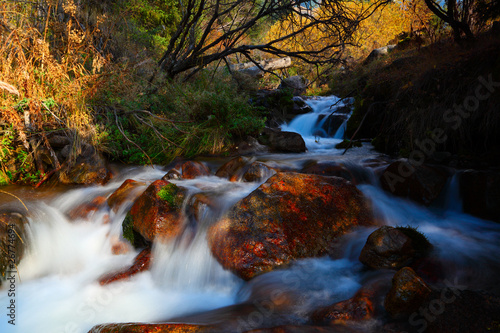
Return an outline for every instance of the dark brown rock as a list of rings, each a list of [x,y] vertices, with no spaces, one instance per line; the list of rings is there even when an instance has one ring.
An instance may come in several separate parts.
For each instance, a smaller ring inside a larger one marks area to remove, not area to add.
[[[171,169],[171,170],[167,172],[167,174],[162,177],[162,180],[169,181],[167,180],[177,179],[181,179],[182,177],[181,172],[175,169]]]
[[[446,184],[448,176],[447,172],[437,167],[427,165],[413,166],[409,163],[405,161],[397,161],[390,164],[382,174],[380,178],[381,185],[383,189],[397,196],[410,199],[420,204],[429,205],[439,196]]]
[[[55,136],[51,136],[48,140],[51,147],[55,149],[59,149],[71,144],[71,140],[67,136],[59,135],[53,135]]]
[[[80,154],[76,158],[76,162],[69,168],[63,168],[58,173],[58,179],[61,184],[79,184],[83,185],[104,184],[113,176],[107,166],[105,158],[90,145],[84,145]]]
[[[273,151],[278,152],[300,153],[306,151],[306,146],[304,141],[301,135],[297,133],[293,132],[289,132],[277,130],[269,128],[265,128],[262,133],[258,140],[261,144],[266,145]]]
[[[157,237],[164,240],[171,239],[177,236],[182,230],[183,215],[181,209],[186,194],[185,190],[171,183],[161,180],[157,180],[148,187],[134,203],[130,211],[129,215],[124,222],[131,224],[133,229],[139,233],[145,240],[152,241]],[[127,237],[126,233],[124,230],[124,236]]]
[[[429,296],[431,292],[430,287],[409,267],[404,267],[395,274],[392,281],[392,286],[384,301],[384,306],[386,310],[392,317],[397,318],[407,316],[416,311]]]
[[[272,170],[268,168],[265,164],[257,162],[253,162],[245,172],[242,177],[243,181],[248,182],[257,182],[261,181],[265,178],[270,176],[272,172]]]
[[[238,203],[217,223],[209,229],[208,239],[213,254],[222,265],[244,279],[248,280],[257,275],[287,264],[293,259],[318,256],[326,253],[328,248],[333,241],[355,227],[374,224],[371,212],[365,199],[359,190],[350,183],[341,178],[291,173],[278,173]]]
[[[375,269],[399,269],[412,263],[417,258],[423,257],[431,250],[432,246],[423,235],[414,229],[407,227],[399,227],[395,228],[390,226],[383,226],[370,234],[365,245],[362,250],[359,259],[364,264]]]
[[[116,213],[120,206],[127,202],[131,202],[135,201],[142,192],[142,186],[146,185],[146,183],[137,181],[130,179],[128,179],[123,182],[121,186],[116,190],[108,197],[107,202],[108,206]]]
[[[235,147],[239,155],[250,155],[252,154],[268,152],[268,148],[265,146],[260,144],[257,139],[256,139],[252,137],[248,137],[245,141],[240,142],[237,147]]]
[[[146,248],[139,253],[136,257],[132,266],[126,269],[116,272],[104,275],[99,280],[100,285],[106,285],[119,280],[127,279],[134,275],[149,269],[152,257],[150,248]]]
[[[493,220],[500,223],[500,172],[484,171],[464,171],[460,176],[460,192],[463,202],[463,209],[466,213],[485,219]]]
[[[219,177],[228,179],[231,181],[238,181],[242,176],[247,169],[248,169],[249,159],[245,157],[240,156],[230,160],[224,164],[217,170],[215,175]]]

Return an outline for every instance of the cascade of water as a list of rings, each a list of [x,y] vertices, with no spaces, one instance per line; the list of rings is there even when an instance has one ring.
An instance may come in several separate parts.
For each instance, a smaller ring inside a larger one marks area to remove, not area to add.
[[[309,151],[326,149],[328,150],[332,148],[343,139],[346,125],[349,115],[336,115],[335,110],[345,107],[344,103],[340,102],[338,97],[333,96],[322,97],[307,99],[306,103],[312,108],[312,112],[295,117],[290,123],[282,126],[282,130],[300,133],[304,140]],[[335,133],[328,133],[331,121],[336,119],[337,116],[340,121],[336,121],[338,128],[336,128]]]
[[[374,274],[394,274],[380,271],[375,272],[364,269],[358,258],[368,236],[377,226],[358,229],[339,240],[337,259],[328,257],[299,260],[286,268],[261,275],[246,283],[222,268],[212,255],[206,240],[208,227],[220,218],[231,206],[257,188],[261,183],[232,182],[213,176],[171,181],[188,190],[186,204],[191,204],[195,195],[202,194],[213,204],[199,205],[196,223],[187,223],[184,233],[174,240],[166,243],[156,242],[153,246],[153,261],[150,270],[136,275],[129,279],[102,286],[97,282],[102,275],[130,266],[138,252],[130,247],[128,252],[117,255],[112,254],[113,243],[121,238],[123,220],[132,203],[126,201],[116,212],[104,209],[98,210],[87,218],[70,219],[68,212],[80,204],[98,196],[108,196],[127,178],[146,182],[140,189],[145,189],[148,183],[161,178],[166,172],[160,168],[131,168],[124,170],[107,185],[73,189],[57,196],[39,201],[25,199],[29,209],[28,248],[20,264],[16,288],[16,308],[19,317],[14,328],[5,320],[0,320],[0,332],[85,333],[96,324],[111,322],[156,322],[196,312],[219,308],[241,302],[266,301],[275,302],[270,295],[278,289],[284,297],[275,306],[284,306],[286,315],[293,315],[297,323],[309,321],[308,315],[316,308],[349,298]],[[494,254],[499,252],[500,225],[475,218],[462,212],[458,188],[458,176],[452,177],[449,183],[443,211],[439,212],[387,194],[378,186],[375,172],[369,171],[366,177],[371,184],[357,186],[371,202],[378,221],[393,226],[413,226],[426,235],[434,246],[434,255],[444,266],[447,279],[471,289],[494,289],[496,273],[500,268],[500,260]],[[329,145],[339,141],[343,131],[342,126],[332,138],[313,138],[313,128],[318,125],[318,116],[331,113],[330,106],[339,99],[333,97],[307,100],[315,112],[299,117],[286,128],[309,133],[305,137],[309,149],[324,149],[324,154],[292,156],[290,161],[279,161],[268,156],[267,165],[283,169],[298,170],[314,157],[317,161],[334,160],[351,168],[362,166],[362,160],[378,158],[368,149],[358,148],[343,156],[336,151],[327,151]],[[9,302],[7,287],[0,288],[0,304],[3,309]]]

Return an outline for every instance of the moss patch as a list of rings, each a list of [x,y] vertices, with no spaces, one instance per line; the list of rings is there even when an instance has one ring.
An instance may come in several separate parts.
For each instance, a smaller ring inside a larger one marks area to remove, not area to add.
[[[398,229],[411,239],[414,245],[414,247],[417,252],[417,256],[423,257],[427,255],[433,248],[433,246],[425,235],[417,230],[417,228],[408,225],[406,226],[398,226],[394,229]]]
[[[180,206],[178,195],[179,189],[175,184],[171,183],[167,185],[162,187],[161,189],[157,194],[158,197],[165,201],[173,208]]]
[[[128,213],[125,218],[122,224],[123,236],[126,240],[128,240],[133,246],[135,238],[133,230],[133,221],[132,217],[130,213]]]

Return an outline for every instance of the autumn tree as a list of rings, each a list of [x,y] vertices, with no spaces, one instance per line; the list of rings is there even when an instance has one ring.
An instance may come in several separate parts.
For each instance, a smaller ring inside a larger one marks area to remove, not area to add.
[[[351,5],[354,1],[336,0],[189,0],[181,2],[180,10],[182,17],[177,29],[171,37],[168,48],[158,63],[170,78],[188,70],[201,68],[213,62],[238,54],[253,61],[252,52],[257,50],[269,55],[280,56],[290,56],[310,64],[318,64],[337,63],[345,46],[351,44],[355,33],[363,20],[367,18],[379,7],[389,2],[389,0],[376,0],[359,10],[353,10]],[[261,24],[270,21],[284,22],[279,33],[274,38],[258,43],[252,43],[245,37]],[[282,45],[293,41],[306,47],[291,50]]]
[[[434,16],[425,4],[424,0],[406,0],[402,1],[391,1],[383,6],[379,6],[371,15],[359,23],[355,32],[351,37],[348,44],[346,42],[343,52],[344,57],[353,57],[356,61],[366,56],[374,49],[387,45],[396,36],[404,32],[411,34],[417,32],[423,32],[430,35],[432,30],[431,23]],[[289,51],[306,50],[311,50],[318,46],[308,42],[311,40],[320,41],[325,45],[332,42],[328,39],[336,37],[331,35],[328,32],[321,29],[310,29],[307,34],[303,33],[293,38],[281,41],[277,43],[280,49],[284,49]],[[286,32],[289,25],[293,25],[293,20],[297,19],[291,16],[277,22],[269,29],[267,36],[268,41],[281,37],[285,31]],[[377,4],[372,1],[347,2],[346,6],[352,13],[360,13]]]

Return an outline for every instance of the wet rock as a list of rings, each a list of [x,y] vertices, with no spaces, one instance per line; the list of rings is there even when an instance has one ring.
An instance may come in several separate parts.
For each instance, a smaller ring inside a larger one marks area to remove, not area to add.
[[[154,324],[140,323],[122,323],[118,324],[104,324],[95,326],[87,333],[168,333],[213,333],[220,332],[212,326],[208,325],[187,324],[181,323],[158,323]]]
[[[253,162],[245,172],[242,177],[243,181],[248,182],[258,182],[271,175],[273,171],[266,166],[265,164],[257,162]]]
[[[250,159],[241,156],[230,160],[224,164],[216,171],[215,175],[219,177],[228,179],[231,181],[238,181],[242,176],[248,168],[248,166]]]
[[[392,281],[392,286],[384,301],[384,306],[386,310],[392,317],[397,318],[407,316],[416,311],[429,296],[431,292],[430,287],[409,267],[404,267],[395,274]]]
[[[83,185],[102,184],[106,183],[110,179],[112,175],[110,171],[107,167],[105,158],[90,145],[84,145],[81,153],[77,156],[76,161],[70,168],[63,168],[58,174],[58,181],[64,184],[79,184]]]
[[[383,226],[370,234],[365,245],[362,250],[359,259],[363,264],[375,269],[399,269],[412,263],[417,258],[421,258],[428,254],[432,246],[424,236],[414,229],[409,227],[399,227],[395,228],[390,226]]]
[[[293,106],[291,110],[289,110],[289,114],[293,115],[297,115],[309,113],[313,111],[311,107],[310,106],[306,104],[302,97],[298,96],[294,96],[292,99],[293,103]]]
[[[110,240],[111,246],[111,250],[112,254],[117,255],[125,254],[129,252],[132,248],[130,244],[127,242],[123,240],[121,240],[119,236],[112,236]]]
[[[177,170],[175,169],[171,169],[171,170],[167,172],[167,174],[162,177],[162,180],[168,181],[169,180],[181,179],[182,177],[181,173]]]
[[[252,154],[268,152],[268,148],[265,146],[260,144],[257,139],[254,138],[249,136],[245,141],[239,143],[237,147],[236,147],[238,154],[243,155],[250,155]]]
[[[152,257],[150,248],[146,248],[139,253],[136,257],[132,266],[126,269],[116,272],[104,275],[99,280],[100,285],[106,285],[120,280],[127,279],[134,275],[149,269]]]
[[[375,306],[373,305],[374,291],[367,288],[363,288],[351,298],[317,310],[311,315],[311,320],[317,324],[340,324],[349,321],[357,321],[357,322],[373,318]]]
[[[28,221],[24,215],[16,212],[0,212],[0,253],[1,251],[0,260],[0,287],[3,280],[13,274],[17,274],[17,265],[21,260],[23,256],[27,241],[25,237],[25,232]],[[13,272],[10,274],[7,272]]]
[[[306,146],[304,141],[301,135],[297,133],[293,132],[287,132],[269,128],[265,128],[262,133],[258,140],[261,144],[269,146],[270,149],[275,152],[281,152],[300,153],[306,151]]]
[[[426,205],[430,205],[434,200],[438,198],[446,184],[448,176],[447,172],[440,168],[426,165],[417,166],[413,166],[407,162],[403,161],[397,161],[390,164],[386,170],[382,174],[380,178],[381,185],[384,190],[397,196],[410,199],[418,203]]]
[[[196,193],[191,199],[191,204],[188,208],[188,215],[193,217],[196,222],[197,223],[201,221],[208,208],[209,209],[218,209],[219,206],[216,200],[209,196],[203,193]]]
[[[85,219],[89,218],[89,216],[97,211],[106,207],[106,198],[101,196],[95,198],[91,201],[80,205],[72,209],[68,214],[69,218],[72,220],[81,219]]]
[[[355,186],[341,178],[291,173],[277,173],[249,195],[240,201],[218,222],[209,229],[208,238],[212,253],[223,266],[247,281],[255,276],[287,264],[293,259],[318,256],[326,253],[329,246],[333,241],[355,227],[374,224],[371,212],[365,199],[361,193]]]
[[[341,163],[331,162],[324,162],[318,163],[317,161],[313,161],[308,163],[301,169],[301,173],[313,174],[325,176],[334,176],[343,178],[352,182],[355,184],[368,183],[369,181],[369,176],[368,172],[364,169],[356,165],[346,165]]]
[[[184,163],[183,163],[181,168],[182,172],[182,178],[185,179],[193,179],[199,177],[206,176],[210,175],[210,171],[207,166],[200,162],[194,161],[188,161]]]
[[[460,174],[460,192],[463,202],[463,208],[464,212],[481,218],[500,222],[500,172],[484,171],[466,171]]]
[[[130,179],[126,179],[120,187],[116,190],[108,197],[107,202],[108,206],[112,209],[112,211],[116,213],[121,206],[126,203],[135,201],[139,196],[142,192],[142,188],[146,183],[137,181]]]
[[[152,242],[155,238],[166,240],[174,238],[181,232],[183,220],[183,215],[181,210],[182,204],[186,195],[186,191],[174,184],[161,180],[157,180],[150,185],[139,197],[134,203],[123,224],[123,233],[125,238],[129,240],[135,245],[135,236],[132,231],[138,232],[145,240]]]
[[[318,122],[324,122],[321,126],[321,130],[314,135],[321,137],[333,137],[339,129],[344,123],[347,118],[347,116],[343,114],[331,114],[326,116],[322,115],[318,117]]]

